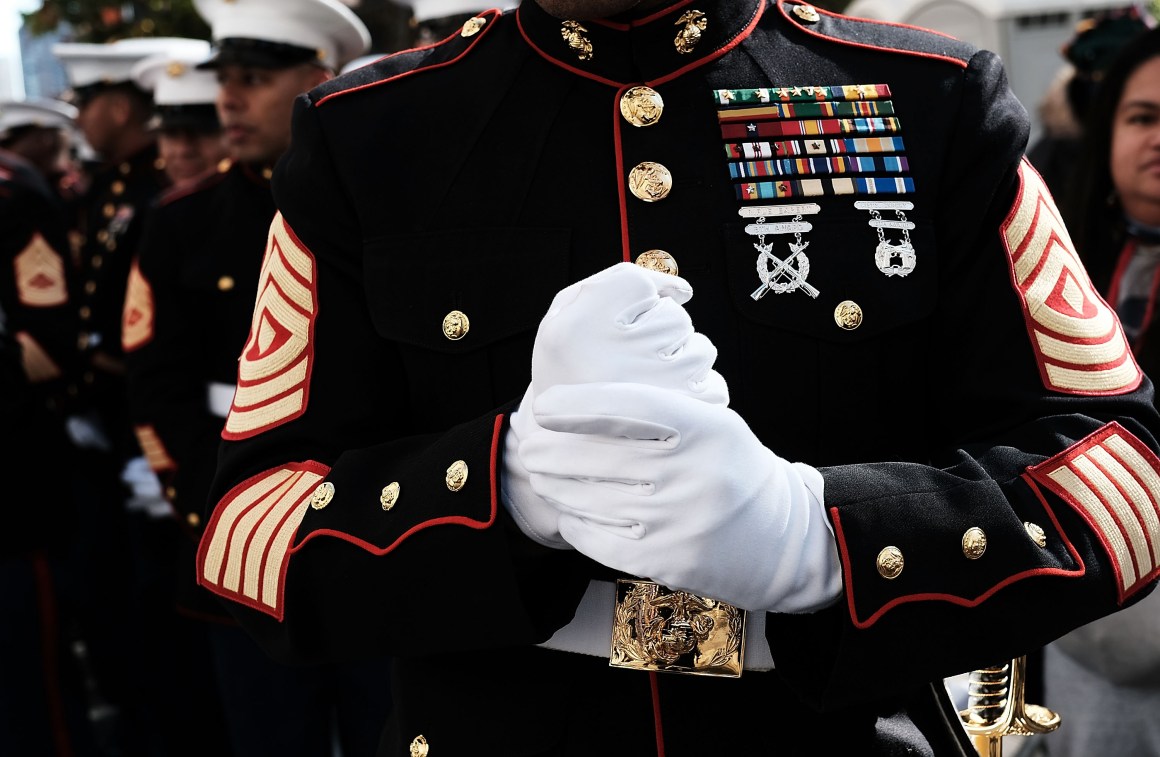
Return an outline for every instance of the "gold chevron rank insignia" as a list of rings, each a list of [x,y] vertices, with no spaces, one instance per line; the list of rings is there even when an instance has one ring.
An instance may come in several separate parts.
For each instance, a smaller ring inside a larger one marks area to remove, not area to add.
[[[122,347],[125,352],[131,352],[140,348],[152,339],[154,324],[154,299],[151,285],[141,272],[135,260],[130,269],[122,315]]]
[[[1125,428],[1113,422],[1054,457],[1029,469],[1027,473],[1033,480],[1062,498],[1085,519],[1100,539],[1114,566],[1121,603],[1145,585],[1160,572],[1160,459]]]
[[[229,492],[218,505],[200,541],[197,558],[197,580],[200,585],[223,597],[263,612],[281,620],[284,614],[284,596],[285,578],[295,534],[311,504],[312,498],[329,469],[320,463],[307,462],[269,470],[244,482]]]
[[[315,260],[278,212],[271,225],[250,332],[239,361],[238,386],[222,434],[223,439],[240,440],[297,418],[305,411],[313,356],[310,340],[316,313]]]
[[[35,233],[26,246],[14,259],[17,295],[22,304],[29,307],[52,307],[64,305],[68,300],[64,261],[60,254],[52,248],[39,233]]]
[[[1012,209],[1000,230],[1011,260],[1014,283],[1022,298],[1026,321],[1045,387],[1061,393],[1087,395],[1109,395],[1125,393],[1138,387],[1142,377],[1117,317],[1095,290],[1076,252],[1056,206],[1041,177],[1024,158],[1019,170],[1020,186]]]

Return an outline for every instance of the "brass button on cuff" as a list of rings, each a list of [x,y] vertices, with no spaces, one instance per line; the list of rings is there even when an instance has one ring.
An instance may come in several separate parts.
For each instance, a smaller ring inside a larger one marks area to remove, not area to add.
[[[663,164],[649,161],[638,163],[629,173],[628,185],[631,192],[635,197],[645,202],[654,202],[664,199],[670,194],[672,187],[672,174]]]
[[[978,559],[985,553],[987,546],[987,538],[985,532],[980,528],[976,527],[972,527],[965,532],[962,538],[962,550],[965,557],[972,560]]]
[[[678,275],[678,264],[674,257],[669,253],[663,250],[657,249],[652,249],[640,254],[634,261],[636,265],[646,269],[668,274],[673,275]]]
[[[470,322],[466,314],[458,310],[453,310],[444,317],[442,324],[443,333],[447,339],[454,341],[461,339],[470,331]]]
[[[380,499],[381,506],[384,511],[390,511],[395,505],[398,499],[400,491],[400,484],[397,482],[392,482],[383,488],[381,492]]]
[[[844,330],[851,331],[859,328],[863,320],[863,312],[860,306],[856,303],[849,300],[841,302],[835,309],[834,314],[834,319],[838,326]]]
[[[877,558],[877,570],[882,577],[891,580],[896,578],[902,573],[904,566],[904,560],[902,552],[896,547],[890,546],[882,549]]]
[[[317,486],[312,495],[310,501],[310,506],[316,510],[320,510],[326,507],[333,499],[335,492],[335,486],[330,482],[323,482]]]
[[[462,460],[457,460],[446,470],[445,483],[450,491],[457,492],[461,490],[466,483],[468,476],[468,465]]]
[[[624,119],[634,126],[639,127],[651,126],[658,121],[663,113],[664,103],[660,94],[648,86],[634,86],[625,91],[620,99],[620,111]]]
[[[1046,548],[1047,542],[1046,533],[1042,527],[1032,522],[1024,522],[1025,529],[1031,539],[1041,548]]]

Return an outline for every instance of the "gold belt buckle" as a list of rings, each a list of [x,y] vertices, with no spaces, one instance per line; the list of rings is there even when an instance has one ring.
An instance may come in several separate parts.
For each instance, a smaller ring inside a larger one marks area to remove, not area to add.
[[[743,669],[745,612],[734,606],[711,598],[669,589],[653,582],[621,579],[616,581],[616,604],[613,622],[610,666],[629,669],[739,678]]]

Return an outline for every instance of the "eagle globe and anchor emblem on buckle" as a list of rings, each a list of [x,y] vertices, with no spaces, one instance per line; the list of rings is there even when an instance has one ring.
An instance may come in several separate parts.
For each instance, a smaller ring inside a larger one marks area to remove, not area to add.
[[[743,670],[745,611],[719,600],[667,588],[646,580],[619,579],[617,585],[609,666],[628,669],[738,678]]]

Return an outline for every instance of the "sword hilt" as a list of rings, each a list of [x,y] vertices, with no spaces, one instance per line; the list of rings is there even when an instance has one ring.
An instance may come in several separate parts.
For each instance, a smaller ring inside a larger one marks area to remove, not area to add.
[[[1002,757],[1002,737],[1009,735],[1026,736],[1051,732],[1059,727],[1061,720],[1058,714],[1043,706],[1025,703],[1026,656],[1020,656],[1001,666],[977,669],[968,674],[968,707],[958,713],[980,757]]]

